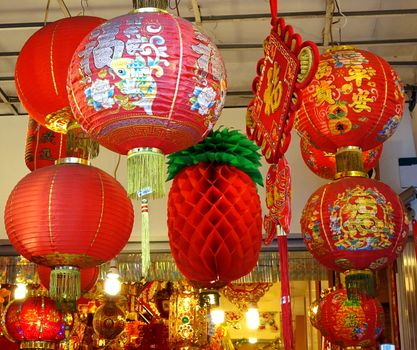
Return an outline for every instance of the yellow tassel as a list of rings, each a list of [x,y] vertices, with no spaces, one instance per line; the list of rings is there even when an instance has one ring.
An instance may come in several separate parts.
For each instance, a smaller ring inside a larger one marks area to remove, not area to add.
[[[80,272],[78,268],[71,266],[58,266],[53,269],[50,274],[50,287],[49,292],[50,296],[56,303],[58,308],[65,309],[76,310],[76,300],[80,298],[81,294],[80,277]]]
[[[71,122],[69,126],[67,132],[66,151],[68,157],[76,157],[88,160],[97,157],[99,152],[99,145],[96,141],[92,140],[90,136],[75,122]]]
[[[142,274],[142,278],[146,278],[148,276],[149,270],[151,264],[150,253],[150,245],[149,220],[149,216],[148,199],[142,199],[141,204],[141,215],[142,213],[141,222],[141,254]]]
[[[137,199],[144,197],[155,199],[162,198],[165,194],[165,158],[163,153],[158,148],[136,148],[128,152],[127,166],[128,170],[128,194],[130,198]]]
[[[346,176],[356,176],[367,177],[367,173],[364,171],[362,155],[362,151],[360,147],[354,146],[348,146],[337,149],[336,157],[336,174],[335,179]]]

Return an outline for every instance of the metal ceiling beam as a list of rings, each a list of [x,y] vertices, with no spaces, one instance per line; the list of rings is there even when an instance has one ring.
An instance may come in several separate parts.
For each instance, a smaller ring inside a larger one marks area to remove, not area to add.
[[[10,103],[8,97],[2,89],[0,87],[0,100],[7,105],[7,106],[14,116],[15,115],[19,115],[19,113],[17,109],[14,105]]]

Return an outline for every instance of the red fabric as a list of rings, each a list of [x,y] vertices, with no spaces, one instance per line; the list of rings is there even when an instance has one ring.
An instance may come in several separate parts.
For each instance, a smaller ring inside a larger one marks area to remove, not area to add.
[[[314,174],[326,179],[334,179],[336,172],[336,159],[334,153],[322,151],[316,148],[305,139],[301,137],[300,142],[301,155],[305,163]],[[381,144],[376,147],[362,153],[363,165],[365,171],[367,172],[376,166],[382,153],[383,145]]]
[[[335,49],[326,51],[321,57],[318,69],[314,79],[303,91],[302,105],[297,112],[295,126],[299,133],[317,148],[329,152],[335,153],[338,148],[351,145],[361,147],[364,151],[374,148],[389,138],[394,132],[402,117],[404,106],[404,94],[399,78],[387,62],[380,57],[370,52],[349,47],[336,47]]]
[[[318,312],[318,316],[320,324],[320,330],[323,336],[327,338],[331,343],[345,347],[352,346],[350,347],[359,346],[366,348],[376,344],[376,341],[384,327],[384,311],[379,301],[375,298],[360,297],[359,299],[348,300],[346,289],[340,289],[326,295],[320,302]]]
[[[17,341],[42,341],[59,342],[65,338],[65,328],[67,325],[64,321],[64,316],[55,306],[54,302],[50,298],[44,297],[29,297],[23,300],[16,300],[9,304],[5,311],[5,327],[10,336]]]
[[[25,149],[25,162],[27,167],[32,171],[46,166],[53,165],[57,159],[66,157],[66,135],[59,133],[53,131],[40,124],[33,119],[29,117]]]
[[[168,198],[168,232],[171,252],[180,271],[185,277],[201,286],[210,287],[215,286],[220,287],[249,273],[255,266],[258,260],[262,237],[262,222],[260,201],[256,190],[256,186],[248,175],[234,167],[227,165],[209,164],[202,163],[198,165],[185,168],[175,176]]]
[[[167,13],[134,13],[115,18],[105,23],[83,40],[73,58],[68,77],[69,95],[72,111],[79,124],[98,142],[113,151],[123,154],[136,147],[155,147],[161,149],[165,155],[186,148],[198,142],[206,135],[216,122],[223,107],[226,89],[225,67],[219,51],[209,38],[189,22]]]
[[[277,235],[276,229],[277,225],[281,225],[286,233],[290,233],[291,215],[291,194],[292,190],[291,181],[291,169],[289,164],[284,155],[278,162],[277,164],[272,164],[269,169],[267,174],[265,183],[266,193],[266,205],[269,211],[267,216],[266,214],[264,218],[264,226],[266,234],[265,244],[268,246]]]
[[[81,285],[81,293],[84,294],[93,288],[97,281],[99,274],[100,268],[96,266],[95,267],[87,268],[80,270]],[[49,290],[50,282],[50,276],[51,268],[41,265],[37,265],[37,272],[41,283],[45,288]]]
[[[66,79],[72,56],[81,40],[93,29],[105,21],[104,19],[88,16],[80,16],[61,19],[52,23],[48,24],[37,31],[28,39],[19,54],[16,64],[15,77],[17,93],[22,104],[28,113],[41,124],[45,125],[45,116],[69,106],[66,87]]]
[[[350,269],[362,269],[369,268],[373,270],[378,270],[393,262],[402,251],[407,240],[408,226],[408,219],[403,205],[398,195],[387,185],[376,180],[358,177],[345,177],[321,187],[311,195],[303,211],[301,219],[301,228],[305,244],[308,249],[319,262],[332,270],[343,271]]]
[[[0,336],[0,349],[5,350],[17,350],[20,348],[18,343],[14,343],[8,340],[6,337],[2,336],[1,338]]]
[[[154,349],[157,350],[165,350],[169,349],[168,336],[169,336],[168,331],[168,326],[162,323],[153,323],[146,325],[139,325],[139,336],[136,341],[138,345],[137,349],[142,350]]]
[[[82,267],[92,267],[109,260],[118,254],[128,241],[133,226],[133,207],[124,189],[114,178],[97,168],[90,166],[78,164],[62,164],[42,168],[26,175],[15,187],[9,197],[5,210],[5,226],[10,241],[19,253],[29,260],[42,265],[52,266],[61,265],[70,265]]]

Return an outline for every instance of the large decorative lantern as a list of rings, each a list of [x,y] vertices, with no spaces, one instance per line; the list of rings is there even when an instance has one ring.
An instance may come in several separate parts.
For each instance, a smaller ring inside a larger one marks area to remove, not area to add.
[[[300,144],[301,154],[305,163],[314,174],[326,179],[334,179],[337,173],[336,161],[336,157],[334,153],[322,151],[316,148],[308,142],[306,138],[300,138]],[[383,146],[382,144],[374,148],[364,152],[362,152],[363,169],[366,173],[376,166],[382,153]]]
[[[372,287],[368,284],[369,280],[366,276],[373,276],[365,271],[356,271],[365,269],[378,270],[393,262],[402,251],[406,242],[408,230],[408,219],[402,203],[399,197],[390,187],[379,181],[361,177],[345,177],[321,187],[311,195],[302,213],[301,226],[304,241],[308,249],[319,262],[330,269],[346,273],[346,284],[348,288],[357,289],[365,288],[359,282],[364,281],[365,286]]]
[[[339,148],[350,146],[360,147],[364,151],[374,148],[389,138],[394,132],[402,117],[404,105],[404,94],[397,74],[384,59],[370,52],[353,48],[348,46],[342,46],[327,50],[321,57],[318,70],[313,80],[303,91],[303,98],[301,106],[297,112],[295,126],[299,133],[315,147],[323,151],[336,153]]]
[[[376,298],[359,297],[352,299],[348,299],[346,289],[340,289],[326,295],[319,302],[317,315],[313,325],[319,329],[324,337],[333,344],[341,346],[344,348],[357,346],[362,348],[366,348],[377,345],[377,339],[380,335],[384,327],[384,312],[380,303]]]
[[[29,260],[36,263],[54,268],[51,273],[50,297],[57,300],[73,300],[80,297],[79,268],[93,267],[111,259],[120,252],[129,239],[133,223],[133,209],[125,190],[114,178],[97,168],[85,165],[85,161],[75,158],[65,158],[59,164],[39,169],[27,175],[15,186],[8,199],[5,210],[5,226],[10,241],[19,253]]]
[[[107,301],[97,309],[94,315],[93,322],[93,327],[96,334],[101,338],[108,340],[114,339],[120,335],[123,331],[125,327],[126,323],[126,317],[125,313],[121,307],[117,305],[114,301]]]
[[[20,343],[20,349],[56,349],[57,343],[68,337],[73,324],[73,318],[71,314],[64,314],[55,308],[54,302],[49,298],[42,296],[30,297],[23,300],[15,300],[9,304],[4,312],[2,326],[8,337]]]
[[[73,54],[81,40],[93,29],[105,21],[101,18],[88,16],[77,16],[58,20],[46,25],[32,35],[24,45],[19,54],[16,64],[15,78],[17,91],[19,99],[26,110],[36,121],[54,131],[66,133],[66,128],[69,122],[73,119],[70,111],[66,87],[67,74]]]
[[[196,282],[203,287],[221,287],[234,280],[244,276],[254,268],[258,259],[262,238],[262,222],[260,202],[255,183],[262,184],[262,177],[258,169],[260,155],[257,151],[258,147],[237,131],[224,130],[212,132],[200,143],[183,151],[170,155],[169,162],[169,179],[174,178],[168,198],[168,232],[171,252],[180,271],[190,280]]]
[[[217,48],[209,38],[189,22],[156,8],[167,1],[138,1],[145,6],[132,13],[112,19],[92,31],[79,46],[73,57],[68,77],[68,91],[72,110],[77,121],[96,141],[113,151],[128,155],[128,194],[133,198],[143,197],[160,198],[164,192],[163,155],[178,151],[199,142],[209,131],[217,120],[223,107],[226,89],[226,79],[224,63]]]

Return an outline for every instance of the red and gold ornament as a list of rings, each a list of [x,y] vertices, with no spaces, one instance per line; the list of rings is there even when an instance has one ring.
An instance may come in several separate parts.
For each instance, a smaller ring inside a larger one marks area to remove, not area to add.
[[[104,304],[99,307],[95,312],[93,320],[93,327],[96,334],[101,338],[107,340],[111,340],[116,338],[124,331],[126,323],[126,317],[125,313],[121,307],[116,304],[116,302],[107,300]]]

